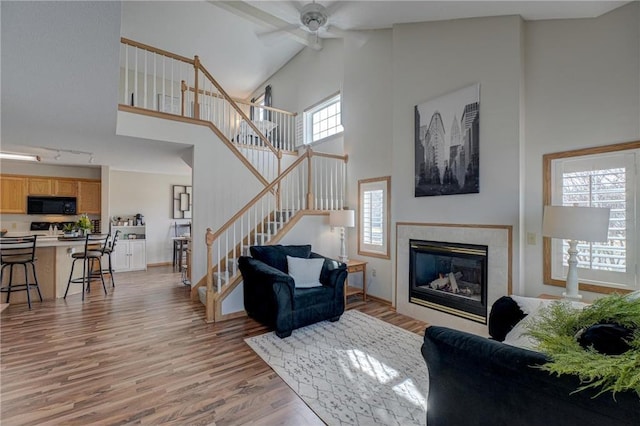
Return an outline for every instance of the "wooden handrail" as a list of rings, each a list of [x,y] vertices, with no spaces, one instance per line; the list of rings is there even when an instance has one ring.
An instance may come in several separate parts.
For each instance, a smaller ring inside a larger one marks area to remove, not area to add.
[[[213,239],[215,240],[221,235],[230,227],[245,213],[261,198],[268,192],[271,192],[275,186],[281,182],[293,169],[308,157],[308,152],[299,157],[283,172],[273,181],[254,197],[241,209],[233,216],[213,234]]]
[[[309,150],[308,151],[312,153],[309,155],[319,157],[336,159],[341,160],[343,160],[345,163],[348,162],[348,155],[342,155],[325,153],[317,152]]]
[[[209,80],[218,90],[224,97],[233,107],[236,111],[247,123],[251,127],[255,133],[265,145],[269,147],[272,152],[280,159],[282,154],[277,150],[243,111],[239,108],[237,104],[220,85],[206,69],[202,64],[199,64],[199,68],[203,73]]]
[[[240,100],[236,100],[236,102],[245,105],[247,105],[264,109],[270,111],[277,112],[294,117],[298,115],[297,112],[292,112],[273,107],[250,102],[251,101]]]
[[[235,102],[239,104],[247,105],[261,108],[270,111],[277,112],[294,117],[299,114],[296,112],[292,112],[277,108],[269,106],[262,105],[250,102],[242,99],[236,98],[230,98]],[[223,96],[215,92],[206,91],[200,88],[199,93],[208,96],[220,98],[224,98]],[[193,93],[195,89],[193,87],[189,87],[184,90],[188,90]]]
[[[149,51],[171,58],[194,65],[194,59],[189,58],[169,52],[165,50],[157,48],[138,42],[122,37],[121,38],[121,43],[140,48]]]

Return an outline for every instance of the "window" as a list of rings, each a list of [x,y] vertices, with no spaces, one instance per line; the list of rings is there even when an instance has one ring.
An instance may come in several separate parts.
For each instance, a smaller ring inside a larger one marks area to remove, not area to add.
[[[310,108],[304,112],[304,143],[309,144],[343,132],[343,127],[341,121],[341,95],[338,93]]]
[[[265,106],[265,95],[264,93],[254,99],[252,103],[258,105],[258,107],[252,107],[253,117],[251,117],[253,121],[259,121],[266,120],[266,111],[263,107]]]
[[[596,243],[578,242],[578,276],[583,290],[607,293],[616,290],[634,290],[640,288],[638,269],[640,264],[638,222],[635,212],[640,208],[640,183],[637,171],[640,160],[640,142],[623,144],[545,155],[544,160],[545,185],[544,192],[545,205],[570,205],[590,207],[607,207],[611,208],[608,239],[607,243]],[[544,238],[544,281],[548,284],[564,286],[567,269],[567,241]]]
[[[358,254],[384,258],[390,258],[389,246],[390,204],[390,177],[377,178],[361,180],[358,181],[359,202],[358,209],[360,216],[358,231]]]

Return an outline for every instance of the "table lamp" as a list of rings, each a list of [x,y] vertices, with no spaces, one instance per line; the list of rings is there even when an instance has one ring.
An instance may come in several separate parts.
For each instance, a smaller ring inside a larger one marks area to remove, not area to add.
[[[345,235],[345,227],[355,227],[355,210],[331,210],[329,220],[331,227],[341,227],[341,249],[339,258],[341,262],[347,263],[348,259],[346,248]]]
[[[594,242],[607,241],[609,224],[610,208],[563,206],[545,206],[543,218],[543,236],[569,240],[568,258],[568,269],[566,281],[566,292],[563,293],[563,298],[571,300],[581,300],[582,296],[578,293],[577,258],[577,245],[578,241]]]

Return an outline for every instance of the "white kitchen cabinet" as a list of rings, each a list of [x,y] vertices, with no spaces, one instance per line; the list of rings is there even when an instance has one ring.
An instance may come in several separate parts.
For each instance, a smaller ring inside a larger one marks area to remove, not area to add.
[[[146,240],[141,240],[133,239],[131,240],[118,240],[113,255],[112,253],[113,268],[115,272],[145,270],[147,269],[146,260]]]

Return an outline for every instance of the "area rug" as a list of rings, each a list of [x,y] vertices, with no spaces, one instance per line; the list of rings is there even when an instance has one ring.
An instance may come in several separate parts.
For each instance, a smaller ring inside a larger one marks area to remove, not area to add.
[[[428,370],[420,351],[423,337],[387,323],[355,310],[349,310],[344,313],[338,322],[323,321],[294,331],[290,337],[281,340],[272,332],[244,340],[304,401],[327,425],[426,425],[426,417],[428,382]]]

